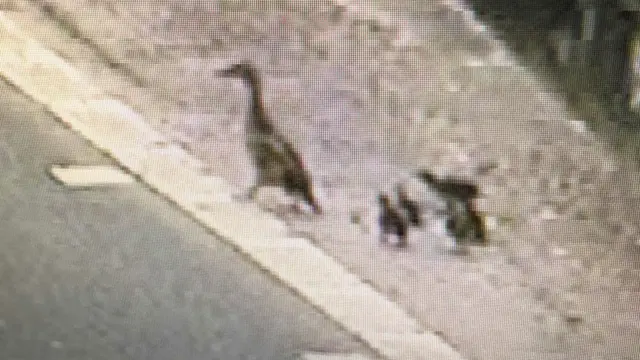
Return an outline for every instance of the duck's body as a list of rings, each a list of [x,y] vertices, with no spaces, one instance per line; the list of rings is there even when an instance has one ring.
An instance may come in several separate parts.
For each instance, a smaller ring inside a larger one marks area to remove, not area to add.
[[[465,243],[469,240],[469,234],[473,224],[471,223],[467,213],[465,205],[456,199],[446,199],[447,207],[446,229],[458,245]]]
[[[477,196],[479,192],[477,186],[457,179],[448,179],[440,180],[433,174],[426,170],[424,170],[418,173],[418,175],[424,182],[431,186],[436,190],[447,197],[453,197],[462,200],[473,198]]]
[[[447,216],[446,227],[449,233],[455,238],[457,243],[464,241],[471,240],[477,243],[486,244],[486,239],[484,223],[481,217],[477,212],[474,206],[474,199],[479,193],[477,185],[467,183],[463,181],[452,179],[439,180],[436,176],[425,170],[418,174],[425,182],[436,190],[445,198],[447,205]]]
[[[482,217],[478,213],[474,205],[473,199],[470,199],[465,202],[465,211],[467,215],[469,223],[471,224],[470,228],[472,229],[473,235],[473,241],[478,243],[485,244],[487,243],[485,225]]]
[[[378,221],[380,228],[380,242],[386,242],[388,238],[388,235],[395,235],[398,239],[397,247],[407,247],[407,230],[408,226],[406,220],[401,216],[400,212],[393,207],[388,196],[385,194],[378,194],[378,202],[381,209]]]
[[[257,71],[251,64],[244,63],[233,65],[226,69],[218,71],[217,75],[223,77],[239,77],[249,87],[251,94],[250,106],[245,125],[246,139],[246,144],[257,172],[255,182],[248,193],[252,198],[261,186],[282,186],[289,194],[300,196],[312,207],[315,213],[320,213],[321,210],[313,194],[310,175],[305,168],[301,158],[290,143],[276,130],[269,120],[263,105],[259,76]]]

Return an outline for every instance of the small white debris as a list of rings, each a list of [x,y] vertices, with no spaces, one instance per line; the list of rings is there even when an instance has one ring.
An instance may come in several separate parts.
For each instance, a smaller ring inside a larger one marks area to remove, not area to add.
[[[588,131],[588,130],[584,122],[585,121],[572,120],[568,122],[570,123],[570,125],[575,132],[580,133],[584,133]]]
[[[470,67],[480,67],[485,66],[485,62],[480,58],[476,56],[469,56],[465,61],[465,66]]]
[[[51,341],[50,344],[51,348],[58,349],[64,348],[62,342],[58,341]]]
[[[493,216],[488,216],[486,217],[485,218],[485,226],[487,230],[493,230],[497,229],[498,225],[497,217]]]
[[[449,234],[447,230],[446,229],[446,219],[442,218],[438,218],[430,223],[430,225],[428,228],[428,232],[439,238],[448,238]]]
[[[555,220],[558,218],[558,214],[552,209],[548,207],[544,207],[546,208],[541,209],[539,213],[538,214],[538,219],[543,220]]]
[[[364,356],[359,354],[344,354],[312,352],[308,352],[301,355],[301,360],[369,360],[370,358]]]
[[[553,247],[551,250],[552,254],[559,257],[563,257],[567,255],[568,253],[567,249],[560,247]]]
[[[49,170],[50,175],[56,180],[69,187],[89,187],[100,186],[119,185],[135,183],[135,179],[131,176],[123,172],[120,168],[113,166],[79,166],[53,165]]]

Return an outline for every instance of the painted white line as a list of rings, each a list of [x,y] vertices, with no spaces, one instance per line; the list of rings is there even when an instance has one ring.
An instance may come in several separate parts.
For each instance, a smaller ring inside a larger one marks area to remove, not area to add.
[[[135,183],[135,179],[131,176],[123,172],[120,168],[113,166],[76,166],[54,165],[49,168],[50,175],[66,186],[71,187],[85,187],[108,186],[128,184]]]
[[[301,360],[371,360],[371,359],[362,355],[358,354],[332,354],[312,352],[302,354]]]
[[[43,47],[22,31],[0,12],[0,74],[35,100],[45,105],[63,121],[99,148],[108,153],[131,172],[138,175],[147,184],[174,201],[206,226],[236,246],[328,315],[385,357],[395,360],[421,360],[425,359],[460,360],[461,356],[437,336],[427,332],[407,313],[349,272],[332,258],[303,238],[289,238],[284,222],[261,210],[254,204],[232,202],[230,196],[234,191],[233,187],[222,179],[202,175],[200,162],[150,128],[141,116],[122,103],[111,98],[84,78],[78,71],[52,52]]]

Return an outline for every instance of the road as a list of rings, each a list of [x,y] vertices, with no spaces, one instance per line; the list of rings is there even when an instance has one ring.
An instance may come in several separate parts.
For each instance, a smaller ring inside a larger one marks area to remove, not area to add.
[[[106,164],[112,163],[81,138],[59,123],[41,107],[23,96],[2,81],[0,87],[0,250],[0,354],[2,359],[172,359],[296,359],[301,352],[314,351],[367,353],[365,348],[333,323],[219,239],[208,233],[163,199],[139,184],[90,190],[71,190],[49,178],[45,170],[51,163]]]

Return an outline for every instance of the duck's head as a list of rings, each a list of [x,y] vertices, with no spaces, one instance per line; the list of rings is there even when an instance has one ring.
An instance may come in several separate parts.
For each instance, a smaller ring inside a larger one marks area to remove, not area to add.
[[[218,70],[216,71],[216,75],[220,77],[226,77],[239,78],[243,80],[246,84],[254,86],[259,84],[259,77],[257,69],[254,66],[247,62],[240,63],[234,64],[224,69]]]
[[[390,200],[387,194],[383,193],[380,193],[377,198],[378,202],[382,207],[386,208],[390,207]]]

